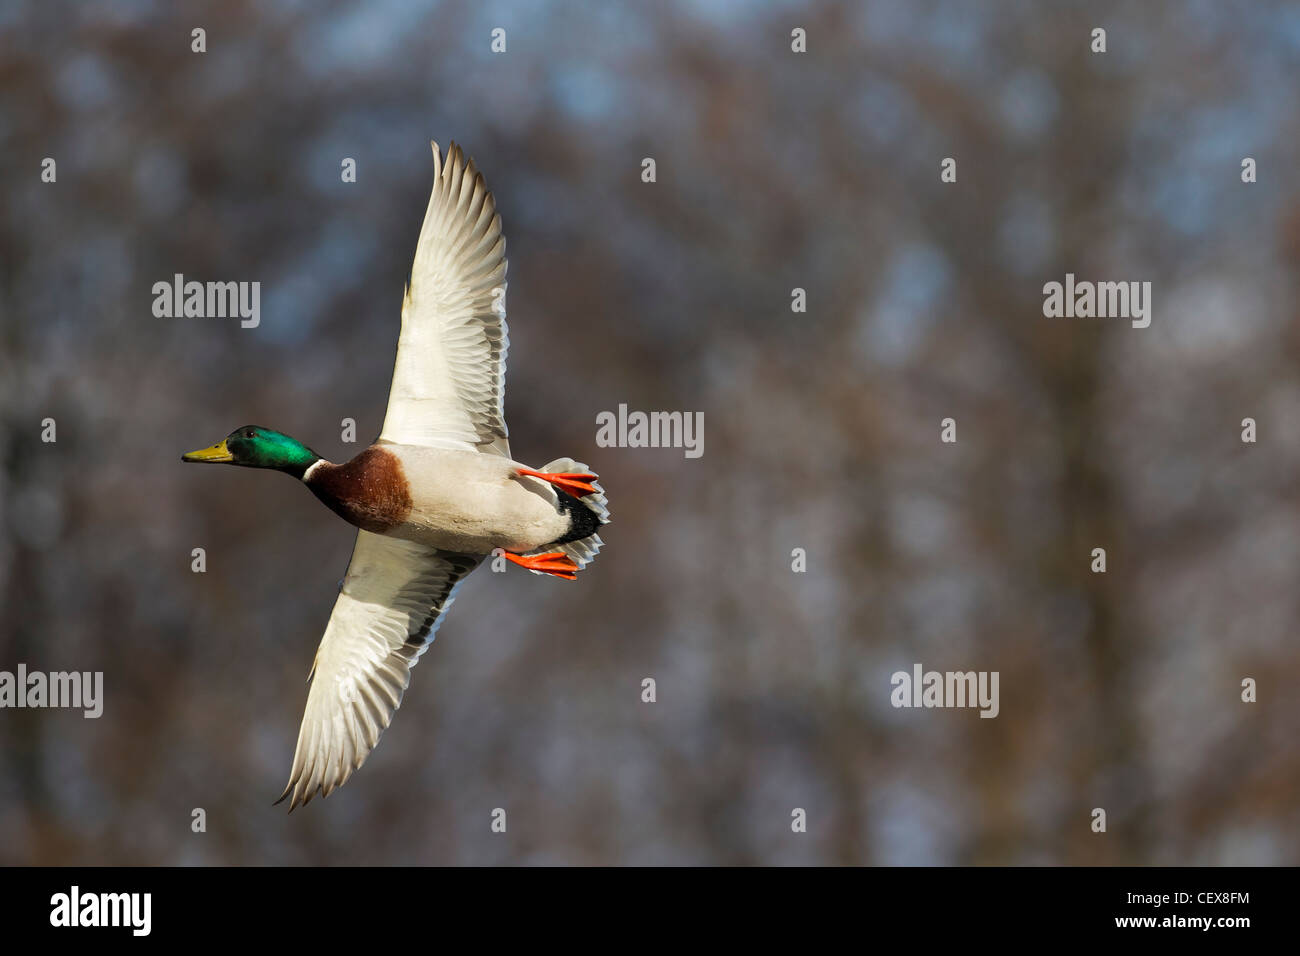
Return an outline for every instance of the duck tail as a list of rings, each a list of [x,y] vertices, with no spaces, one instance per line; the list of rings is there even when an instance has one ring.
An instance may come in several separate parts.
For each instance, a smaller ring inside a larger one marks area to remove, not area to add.
[[[537,552],[561,551],[578,565],[579,570],[587,565],[598,553],[603,543],[596,531],[600,525],[608,523],[610,519],[608,500],[601,485],[593,480],[589,484],[593,491],[580,496],[556,488],[561,509],[571,512],[575,537],[541,548]],[[547,473],[567,473],[588,474],[590,470],[587,465],[566,457],[553,460],[540,470]]]

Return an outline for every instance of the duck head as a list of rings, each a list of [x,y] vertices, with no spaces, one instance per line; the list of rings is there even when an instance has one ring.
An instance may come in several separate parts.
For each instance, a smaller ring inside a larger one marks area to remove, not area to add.
[[[211,447],[184,454],[181,461],[204,463],[219,463],[280,470],[301,478],[307,469],[322,458],[293,437],[259,426],[242,426],[231,433],[225,439]]]

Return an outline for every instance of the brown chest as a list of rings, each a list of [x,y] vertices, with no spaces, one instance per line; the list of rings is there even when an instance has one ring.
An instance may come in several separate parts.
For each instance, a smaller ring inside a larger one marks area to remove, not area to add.
[[[323,463],[306,477],[306,484],[321,501],[350,523],[367,531],[382,533],[403,523],[411,513],[412,501],[409,486],[400,461],[392,454],[377,446],[371,446],[344,464]]]

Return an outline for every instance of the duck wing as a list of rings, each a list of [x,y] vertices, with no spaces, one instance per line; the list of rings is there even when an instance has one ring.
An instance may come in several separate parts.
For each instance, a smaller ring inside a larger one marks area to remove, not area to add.
[[[292,795],[290,810],[309,801],[319,791],[326,797],[363,764],[398,708],[409,681],[409,671],[431,642],[461,579],[478,565],[479,557],[437,550],[364,531],[360,530],[350,563],[313,664],[311,683],[289,780],[280,801]]]
[[[445,164],[434,142],[435,178],[403,303],[401,329],[388,405],[380,440],[402,444],[471,449],[510,457],[503,411],[504,378],[508,339],[505,304],[507,262],[499,215],[483,177],[459,147],[452,143]]]

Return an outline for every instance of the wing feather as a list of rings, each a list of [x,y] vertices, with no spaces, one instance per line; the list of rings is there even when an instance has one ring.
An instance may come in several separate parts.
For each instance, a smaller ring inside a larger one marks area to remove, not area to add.
[[[450,146],[445,165],[436,142],[433,146],[436,174],[402,307],[402,325],[389,400],[380,440],[402,444],[475,449],[509,457],[508,435],[503,412],[504,376],[509,341],[505,313],[506,272],[505,243],[494,200],[481,174],[455,143]]]
[[[291,797],[290,810],[309,801],[318,792],[327,797],[364,763],[399,707],[413,666],[432,640],[462,578],[478,564],[479,557],[440,551],[360,530],[349,567],[313,665],[310,688],[288,784],[280,799]]]

